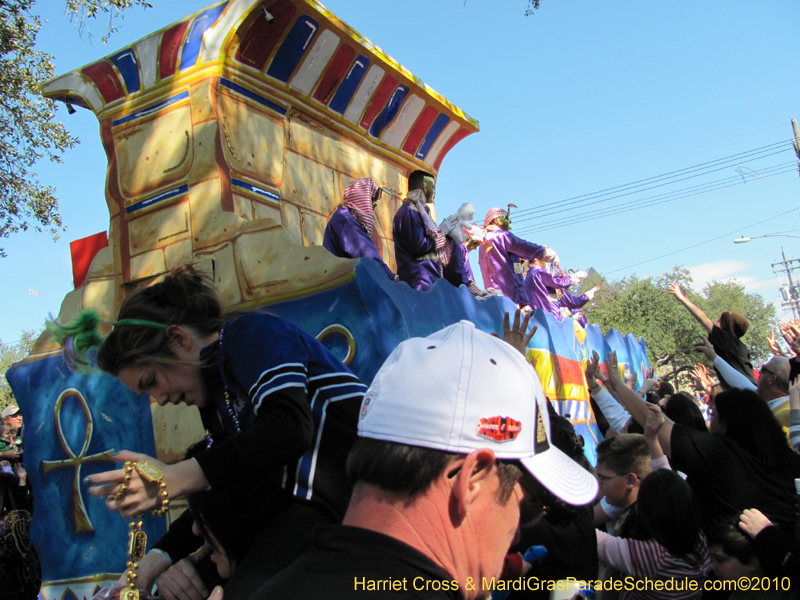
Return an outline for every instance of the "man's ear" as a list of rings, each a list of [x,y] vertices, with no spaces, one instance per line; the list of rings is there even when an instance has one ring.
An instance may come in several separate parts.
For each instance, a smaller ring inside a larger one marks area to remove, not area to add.
[[[640,482],[639,476],[634,473],[628,473],[625,479],[626,485],[632,489],[636,487]]]
[[[751,573],[758,573],[761,569],[760,562],[757,556],[753,556],[750,560],[745,563],[742,563],[745,568]]]
[[[470,505],[475,501],[486,488],[489,477],[496,462],[496,458],[493,452],[487,448],[474,451],[465,457],[464,462],[455,478],[453,489],[453,497],[455,501],[459,519],[463,520],[467,513]]]

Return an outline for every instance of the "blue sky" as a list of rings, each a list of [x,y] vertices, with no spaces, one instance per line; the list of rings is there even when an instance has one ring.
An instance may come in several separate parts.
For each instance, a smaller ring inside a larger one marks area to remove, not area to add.
[[[692,269],[698,289],[711,280],[735,277],[770,302],[779,301],[779,280],[769,265],[779,260],[782,245],[788,258],[800,258],[800,239],[770,237],[735,246],[733,238],[777,233],[800,236],[800,185],[791,139],[790,118],[800,118],[800,83],[795,25],[800,21],[800,3],[791,0],[678,2],[629,0],[599,3],[544,0],[535,16],[524,18],[526,0],[327,0],[326,6],[479,122],[482,130],[457,145],[442,164],[437,185],[437,208],[440,218],[471,201],[481,217],[488,208],[513,202],[521,210],[513,232],[557,249],[565,268],[595,269],[612,277],[658,275],[678,265]],[[72,288],[69,242],[107,229],[108,215],[103,195],[106,163],[94,114],[81,109],[73,116],[60,107],[58,116],[82,144],[65,154],[63,164],[42,164],[36,169],[43,182],[56,188],[66,229],[56,243],[46,234],[27,232],[0,241],[9,256],[0,260],[4,284],[0,340],[14,342],[22,330],[40,326],[49,312],[56,314],[64,297]],[[58,75],[99,59],[211,3],[201,0],[152,0],[153,10],[129,9],[106,46],[99,41],[107,28],[104,19],[88,22],[94,38],[82,37],[64,14],[64,0],[40,0],[34,9],[44,20],[38,46],[53,55]],[[679,183],[662,177],[640,187],[597,196],[597,192],[708,163],[701,171],[681,171]],[[710,187],[718,190],[677,199]],[[580,209],[582,201],[597,203]]]

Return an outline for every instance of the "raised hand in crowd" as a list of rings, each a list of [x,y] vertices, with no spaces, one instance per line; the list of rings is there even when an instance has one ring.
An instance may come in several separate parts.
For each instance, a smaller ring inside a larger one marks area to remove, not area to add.
[[[790,409],[800,409],[800,375],[794,379],[794,380],[790,382],[789,391]]]
[[[629,389],[634,390],[636,386],[638,379],[638,375],[636,372],[632,372],[626,383],[626,385]]]
[[[717,355],[711,343],[707,338],[704,338],[699,341],[693,344],[693,349],[697,352],[703,353],[709,361],[713,362],[717,357]]]
[[[779,345],[776,340],[775,332],[771,330],[767,338],[768,344],[771,351],[773,355],[778,356],[788,356]]]
[[[534,313],[532,311],[527,313],[521,321],[521,312],[518,308],[515,312],[513,327],[510,326],[510,314],[506,313],[504,317],[503,326],[503,340],[515,348],[525,357],[528,344],[537,330],[537,325],[528,331],[529,322]]]
[[[742,530],[753,538],[754,538],[765,528],[774,524],[762,513],[756,509],[745,509],[741,514],[739,518],[739,526]]]
[[[616,390],[620,387],[625,387],[619,372],[616,352],[614,351],[608,354],[606,362],[607,372],[608,370],[607,382],[606,382],[611,389]]]
[[[785,322],[779,323],[779,328],[784,339],[789,346],[792,347],[796,345],[800,336],[800,321],[789,321]]]
[[[599,366],[599,356],[596,351],[592,351],[592,355],[591,360],[587,361],[584,373],[589,388],[595,388],[599,385],[598,381],[601,377]]]
[[[709,395],[715,384],[714,380],[711,376],[707,367],[703,363],[698,363],[695,368],[691,371],[690,376],[694,379],[697,389]]]
[[[647,443],[651,460],[657,460],[664,456],[663,450],[658,439],[658,434],[665,421],[663,413],[660,406],[648,403],[647,407],[649,411],[645,422],[644,429],[645,439]]]
[[[656,379],[648,377],[646,378],[637,392],[641,397],[646,397],[648,393],[656,391],[659,387],[659,381]]]

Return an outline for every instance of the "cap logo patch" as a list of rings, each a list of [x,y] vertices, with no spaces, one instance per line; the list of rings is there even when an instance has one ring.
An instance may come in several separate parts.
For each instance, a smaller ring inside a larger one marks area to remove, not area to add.
[[[540,407],[537,403],[536,410],[536,429],[534,449],[535,453],[539,453],[549,449],[549,443],[547,437],[547,432],[544,425]]]
[[[504,442],[516,439],[521,429],[521,422],[509,417],[496,416],[487,418],[479,418],[478,435],[492,440],[498,442]]]
[[[371,389],[365,396],[363,400],[361,409],[360,414],[360,419],[362,420],[366,417],[370,407],[372,400],[377,396],[377,392]]]

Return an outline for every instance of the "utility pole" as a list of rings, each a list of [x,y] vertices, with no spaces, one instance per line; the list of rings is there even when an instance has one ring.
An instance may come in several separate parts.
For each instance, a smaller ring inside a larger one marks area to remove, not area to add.
[[[796,289],[792,277],[792,272],[796,269],[800,268],[800,259],[793,259],[787,260],[782,245],[781,248],[783,261],[770,264],[776,274],[785,272],[788,279],[788,288],[782,288],[782,293],[784,300],[782,307],[791,306],[794,321],[798,319],[798,312],[800,312],[800,290]],[[785,268],[776,270],[775,265],[781,265]],[[793,266],[792,263],[798,263]]]
[[[793,143],[794,147],[798,160],[798,171],[800,174],[800,130],[798,130],[798,124],[796,119],[792,119],[791,122],[793,129]]]

